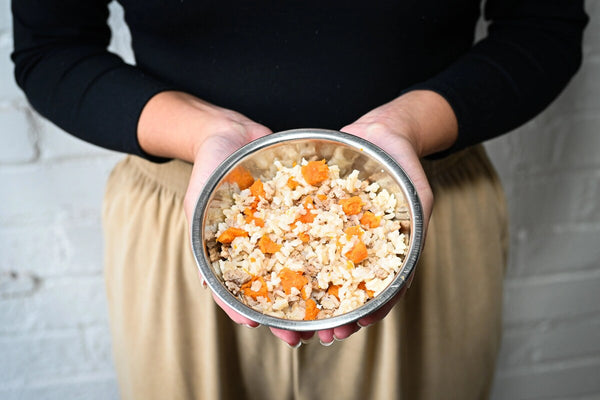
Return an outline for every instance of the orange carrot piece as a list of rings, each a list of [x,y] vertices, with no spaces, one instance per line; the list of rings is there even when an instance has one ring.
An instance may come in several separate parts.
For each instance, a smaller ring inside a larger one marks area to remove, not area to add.
[[[310,161],[305,165],[301,167],[301,172],[306,182],[311,185],[315,186],[319,184],[328,178],[329,169],[324,159],[320,161]]]
[[[266,283],[262,277],[257,277],[255,276],[249,281],[245,283],[241,287],[241,289],[245,295],[251,297],[255,299],[258,297],[263,297],[270,301],[271,301],[268,296],[268,289]],[[253,283],[258,280],[261,284],[260,290],[256,291],[252,290]]]
[[[322,194],[318,194],[317,197],[319,200],[323,201],[327,200],[328,197],[326,195]]]
[[[294,190],[299,184],[298,182],[293,179],[293,177],[290,177],[287,182],[287,186],[291,189]]]
[[[347,228],[344,231],[346,234],[347,239],[350,240],[352,236],[358,236],[360,239],[364,233],[360,226],[356,225],[358,226],[352,226]]]
[[[366,284],[363,280],[358,286],[358,289],[365,291],[367,293],[368,297],[372,298],[374,295],[374,291],[370,290],[366,288]]]
[[[267,235],[263,235],[259,240],[258,242],[259,248],[264,254],[268,254],[266,253],[272,254],[276,253],[281,249],[282,245],[276,243],[271,240]]]
[[[298,238],[304,243],[305,243],[309,242],[310,238],[309,234],[308,234],[304,232],[301,232],[298,234]]]
[[[306,301],[306,307],[304,320],[314,320],[316,319],[319,312],[319,310],[317,307],[316,303],[313,299],[309,299],[307,300]]]
[[[243,190],[249,187],[254,183],[254,179],[249,171],[242,166],[238,166],[231,171],[227,176],[225,181],[231,183],[236,183],[241,190]]]
[[[252,208],[256,208],[260,199],[260,197],[265,198],[266,193],[265,193],[263,184],[260,179],[258,179],[249,187],[251,194],[251,195],[255,197],[255,199],[252,205]]]
[[[302,272],[293,271],[288,268],[283,268],[279,275],[281,280],[281,284],[286,294],[290,295],[292,287],[294,287],[300,290],[308,283],[308,279],[304,276]]]
[[[361,218],[360,221],[361,224],[369,227],[370,228],[375,228],[379,226],[381,220],[381,216],[374,216],[376,215],[369,211],[366,211]]]
[[[249,233],[242,229],[233,227],[230,227],[225,230],[217,239],[218,242],[225,244],[231,243],[236,237],[247,237]]]
[[[245,222],[249,224],[253,221],[257,227],[264,227],[264,220],[260,218],[256,217],[254,217],[254,214],[255,210],[247,207],[248,208],[245,208],[243,212],[245,216]]]
[[[311,213],[310,209],[315,207],[314,206],[313,200],[311,196],[306,196],[303,200],[302,202],[303,206],[306,211],[306,214],[297,217],[292,225],[295,226],[296,222],[308,223],[312,223],[314,220],[316,216],[316,214]],[[310,204],[311,208],[308,207]]]
[[[360,240],[344,255],[349,259],[355,264],[357,264],[366,259],[368,255],[367,249],[364,243]]]
[[[245,222],[249,224],[253,222],[254,220],[255,225],[258,227],[264,227],[265,223],[263,219],[256,217],[250,216],[246,216],[245,218]]]
[[[364,204],[361,199],[357,196],[350,197],[352,198],[344,199],[340,200],[340,204],[343,210],[346,215],[355,215],[360,213],[361,209]]]
[[[339,301],[339,290],[340,286],[338,285],[336,285],[330,284],[327,290],[327,294],[335,296]]]
[[[302,202],[303,206],[306,210],[309,210],[309,206],[312,206],[310,207],[314,208],[314,202],[312,196],[309,195],[305,197]]]
[[[308,209],[306,213],[306,214],[298,216],[294,222],[294,223],[299,222],[297,221],[304,223],[312,223],[314,220],[316,216],[316,214],[311,213]]]

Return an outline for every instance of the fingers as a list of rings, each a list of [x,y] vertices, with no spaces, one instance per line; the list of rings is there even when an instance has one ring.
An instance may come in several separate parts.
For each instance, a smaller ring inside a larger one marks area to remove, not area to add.
[[[188,221],[191,221],[196,201],[202,189],[217,166],[236,150],[253,140],[271,133],[269,129],[261,125],[249,121],[243,124],[244,128],[239,131],[227,131],[215,133],[206,137],[201,146],[195,160],[190,180],[184,202],[184,210]]]
[[[314,337],[315,333],[314,331],[308,331],[306,332],[300,332],[300,337],[302,342],[305,343],[309,341]]]
[[[275,328],[270,328],[271,332],[277,337],[286,343],[293,348],[299,347],[301,343],[301,334],[298,332],[286,330]]]
[[[202,189],[217,166],[239,147],[230,139],[224,135],[212,135],[207,137],[203,144],[201,153],[195,161],[193,167],[184,203],[184,210],[188,221],[191,221],[196,201]]]
[[[259,325],[258,323],[247,318],[241,315],[228,306],[223,302],[213,293],[213,299],[219,306],[229,317],[233,321],[238,324],[245,325],[251,327],[258,327]]]
[[[322,330],[317,332],[320,341],[322,345],[328,346],[332,344],[334,340],[334,333],[333,329],[330,329],[326,330]]]
[[[402,134],[402,132],[391,132],[385,125],[379,124],[373,124],[355,123],[342,128],[342,131],[361,137],[371,142],[380,147],[396,160],[401,167],[402,167],[413,183],[420,199],[423,211],[424,233],[426,233],[429,221],[433,208],[434,196],[414,145],[410,138]]]
[[[333,331],[334,338],[338,340],[342,340],[347,338],[349,337],[360,330],[360,326],[359,326],[355,323],[351,323],[338,327],[334,328]]]

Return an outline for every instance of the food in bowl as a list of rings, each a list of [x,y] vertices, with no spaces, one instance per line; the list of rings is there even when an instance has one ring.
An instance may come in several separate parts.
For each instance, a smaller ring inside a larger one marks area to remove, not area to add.
[[[354,170],[345,177],[340,177],[340,167],[322,160],[302,161],[285,167],[279,160],[274,161],[275,173],[270,179],[256,179],[244,168],[238,167],[229,174],[224,184],[232,186],[232,204],[222,210],[224,220],[208,227],[206,239],[209,257],[215,271],[220,272],[225,286],[243,303],[259,312],[279,318],[295,320],[309,320],[330,318],[355,310],[374,298],[388,286],[401,269],[408,250],[410,230],[410,215],[406,200],[388,192],[377,183],[359,179],[359,170]]]

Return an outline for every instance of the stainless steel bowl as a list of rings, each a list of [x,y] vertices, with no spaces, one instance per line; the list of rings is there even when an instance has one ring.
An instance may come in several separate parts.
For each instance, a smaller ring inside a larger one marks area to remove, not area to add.
[[[355,321],[375,311],[391,299],[399,292],[414,269],[421,251],[423,239],[423,218],[421,205],[413,184],[399,164],[379,147],[359,137],[336,131],[316,129],[298,129],[272,134],[253,141],[229,156],[211,175],[200,195],[195,208],[191,230],[192,247],[196,261],[202,275],[210,288],[222,301],[240,314],[263,325],[289,330],[306,331],[329,329]],[[254,177],[271,178],[276,170],[273,162],[276,158],[286,165],[292,161],[298,161],[303,157],[308,160],[325,159],[330,163],[340,166],[340,176],[345,176],[355,169],[360,171],[359,178],[377,182],[381,187],[398,196],[404,196],[407,201],[411,220],[409,249],[401,269],[392,282],[385,290],[362,306],[345,314],[325,319],[307,321],[282,319],[264,314],[245,305],[234,296],[230,292],[224,285],[219,272],[214,270],[210,261],[205,237],[207,228],[223,219],[222,210],[232,205],[230,189],[232,185],[222,185],[230,171],[240,165],[251,172]]]

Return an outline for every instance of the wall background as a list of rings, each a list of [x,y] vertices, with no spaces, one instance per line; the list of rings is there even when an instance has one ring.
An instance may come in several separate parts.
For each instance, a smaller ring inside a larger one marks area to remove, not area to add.
[[[104,183],[112,167],[121,156],[84,143],[65,134],[33,112],[14,83],[9,55],[12,49],[12,39],[9,0],[0,1],[0,399],[117,399],[118,393],[112,364],[102,272],[102,243],[100,214]],[[504,338],[493,394],[493,400],[541,399],[590,400],[600,398],[600,0],[587,0],[587,9],[592,19],[586,33],[584,65],[567,90],[547,111],[514,133],[486,144],[505,184],[511,215],[512,248],[506,284]],[[128,33],[119,7],[113,4],[111,22],[115,33],[111,47],[131,62]]]

